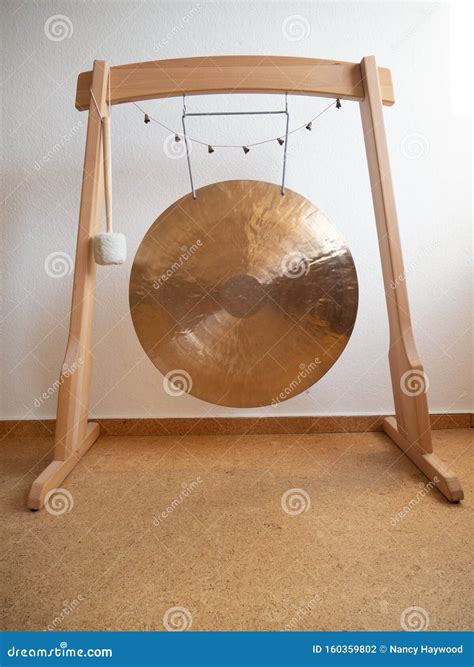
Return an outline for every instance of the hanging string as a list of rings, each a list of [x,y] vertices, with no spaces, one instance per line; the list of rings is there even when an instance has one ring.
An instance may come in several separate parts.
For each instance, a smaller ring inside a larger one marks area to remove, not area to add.
[[[108,90],[106,98],[106,102],[108,111],[108,115],[110,118],[112,105],[111,90],[111,71],[109,71],[108,82],[107,87],[108,85]],[[91,87],[90,89],[90,93],[96,109],[100,119],[102,122],[104,118],[101,113],[95,96]]]
[[[341,105],[339,98],[332,102],[309,121],[300,126],[288,131],[288,135],[292,134],[303,129],[311,129],[312,123],[319,119],[325,113],[334,106],[339,109]],[[243,149],[243,144],[218,144],[207,141],[203,141],[188,135],[187,138],[191,142],[205,146],[210,154],[216,148],[236,148]],[[145,123],[152,121],[176,136],[185,136],[178,132],[161,121],[145,112],[143,108],[138,104],[134,102],[132,104],[145,116]],[[249,148],[278,141],[282,138],[279,136],[252,143],[244,144],[245,148]],[[185,110],[185,97],[183,94],[183,107]],[[212,150],[208,150],[211,146]]]
[[[90,90],[91,96],[98,114],[101,121],[103,118],[99,108],[98,104],[93,91],[92,88]]]
[[[112,104],[111,89],[111,80],[112,70],[113,69],[109,68],[108,79],[108,91],[107,96],[108,112],[109,118],[111,115]]]
[[[90,88],[90,94],[101,123],[101,134],[103,163],[104,185],[106,220],[106,227],[107,233],[112,234],[113,230],[112,221],[112,179],[111,156],[110,125],[110,120],[112,104],[111,91],[111,72],[109,71],[108,77],[106,98],[105,102],[107,106],[107,111],[106,116],[102,115],[92,88]]]

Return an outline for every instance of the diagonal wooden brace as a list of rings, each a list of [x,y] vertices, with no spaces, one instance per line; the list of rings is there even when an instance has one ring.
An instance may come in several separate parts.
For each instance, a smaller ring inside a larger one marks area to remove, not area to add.
[[[54,451],[54,460],[32,484],[27,506],[36,510],[43,506],[46,494],[61,483],[101,433],[97,423],[88,423],[88,418],[91,372],[91,343],[96,275],[96,266],[94,261],[92,241],[99,228],[101,217],[104,187],[101,132],[102,122],[92,97],[89,110],[82,187],[69,334],[65,357],[60,377]],[[102,116],[107,114],[107,98],[109,67],[105,61],[94,61],[91,87]]]
[[[382,268],[390,332],[389,360],[396,417],[385,420],[384,431],[431,480],[438,479],[437,487],[451,502],[458,502],[464,495],[459,481],[451,471],[445,469],[441,461],[433,454],[429,413],[426,393],[428,384],[414,341],[395,202],[384,123],[380,84],[375,58],[371,56],[361,60],[361,74],[363,78],[365,97],[360,103],[362,120]]]
[[[394,100],[390,71],[377,67],[373,56],[365,57],[360,64],[302,58],[251,56],[224,56],[217,58],[182,59],[118,66],[111,69],[105,61],[95,61],[93,70],[79,75],[76,99],[76,108],[89,111],[69,335],[64,363],[61,371],[53,463],[33,482],[28,502],[30,509],[41,509],[47,492],[59,485],[99,435],[99,425],[88,422],[91,369],[91,341],[96,267],[93,259],[92,240],[99,228],[104,192],[104,177],[102,163],[101,118],[107,115],[107,93],[110,82],[110,105],[176,95],[233,92],[288,92],[359,101],[363,127],[383,274],[390,332],[389,359],[396,417],[384,420],[384,431],[438,487],[450,501],[457,502],[464,496],[459,481],[433,453],[426,389],[428,384],[414,343],[383,116],[383,104],[392,105]]]

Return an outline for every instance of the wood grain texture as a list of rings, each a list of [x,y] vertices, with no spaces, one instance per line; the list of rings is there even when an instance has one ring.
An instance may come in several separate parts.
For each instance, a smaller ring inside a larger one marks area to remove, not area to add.
[[[383,115],[382,94],[377,65],[374,56],[368,56],[360,62],[366,95],[360,105],[379,247],[390,331],[389,359],[396,418],[384,419],[384,430],[418,467],[432,480],[435,473],[442,478],[439,488],[450,501],[459,501],[463,496],[460,482],[450,470],[443,478],[439,460],[433,453],[430,419],[428,408],[427,393],[428,383],[416,347],[411,321],[406,280],[397,280],[398,276],[405,276],[398,222]]]
[[[91,100],[86,141],[78,230],[69,334],[59,390],[56,436],[55,459],[65,460],[85,437],[87,426],[91,363],[90,352],[96,276],[96,266],[93,256],[92,240],[99,229],[104,191],[102,136],[102,123],[94,103]],[[109,71],[109,65],[102,61],[95,61],[93,85],[94,95],[102,116],[107,114],[106,100]]]
[[[135,63],[111,67],[111,95],[112,105],[150,99],[188,95],[223,93],[290,93],[360,101],[364,96],[363,74],[359,63],[307,58],[271,56],[207,56]],[[92,72],[88,71],[79,74],[76,95],[76,108],[81,111],[89,109]],[[385,68],[379,68],[383,104],[392,105],[395,101],[390,71]]]
[[[28,501],[30,509],[41,509],[47,491],[66,476],[98,436],[100,431],[99,426],[88,424],[88,417],[91,375],[91,342],[96,276],[96,266],[93,256],[92,241],[100,226],[104,188],[102,137],[102,119],[108,112],[106,101],[109,76],[109,65],[103,61],[95,61],[91,86],[99,109],[91,98],[89,113],[82,182],[71,311],[68,339],[65,356],[60,375],[54,453],[53,461],[33,483]]]
[[[404,274],[402,254],[384,123],[382,103],[393,103],[393,93],[386,70],[379,70],[373,56],[364,58],[360,64],[254,56],[193,59],[135,64],[113,68],[111,103],[118,103],[187,93],[196,94],[218,92],[291,92],[359,100],[379,243],[390,329],[390,347],[389,356],[396,417],[383,420],[382,425],[385,431],[418,467],[430,477],[441,476],[442,484],[438,486],[450,501],[456,501],[464,497],[459,481],[432,452],[430,416],[425,391],[403,391],[402,382],[407,373],[424,374],[416,349],[412,329],[405,281],[397,281],[396,277]],[[105,115],[106,87],[110,81],[109,66],[104,61],[95,61],[92,78],[88,73],[81,74],[78,82],[77,105],[79,109],[89,106],[89,119],[84,168],[69,339],[60,384],[55,443],[54,462],[33,482],[28,505],[35,510],[41,508],[47,489],[63,480],[99,434],[99,424],[87,424],[91,366],[90,348],[95,284],[95,267],[92,256],[91,240],[99,225],[104,186],[101,165],[101,120],[91,101],[90,88],[94,93],[101,115]],[[78,364],[79,368],[66,377],[64,372]],[[318,420],[314,419],[305,432],[310,432]]]
[[[425,381],[423,369],[415,344],[412,328],[406,280],[397,280],[397,276],[405,276],[398,222],[383,115],[381,96],[376,64],[374,57],[366,57],[361,64],[367,96],[360,105],[379,246],[390,331],[390,343],[389,356],[393,393],[398,425],[401,434],[410,442],[416,442],[426,452],[432,451],[427,397],[425,391],[410,392],[406,381],[410,378],[418,378],[421,382]]]
[[[390,417],[383,420],[383,428],[385,432],[415,464],[437,487],[450,502],[458,502],[464,498],[464,494],[460,481],[453,471],[437,456],[432,452],[425,453],[415,444],[410,443],[401,435],[395,417]]]
[[[100,435],[100,427],[98,423],[90,421],[87,425],[86,433],[84,438],[76,449],[64,460],[53,460],[45,469],[34,481],[31,487],[28,499],[28,507],[33,510],[38,510],[42,508],[46,497],[49,491],[60,486],[62,482],[72,470]]]
[[[293,417],[183,418],[148,418],[144,419],[126,418],[98,418],[93,420],[99,424],[103,435],[133,436],[162,435],[228,435],[249,433],[262,434],[298,434],[376,432],[383,431],[382,422],[385,415],[353,416],[344,416],[337,415],[317,417]],[[13,437],[54,436],[55,420],[0,420],[0,438],[5,439]],[[466,429],[471,427],[472,414],[468,413],[447,413],[430,415],[431,427],[434,430]]]

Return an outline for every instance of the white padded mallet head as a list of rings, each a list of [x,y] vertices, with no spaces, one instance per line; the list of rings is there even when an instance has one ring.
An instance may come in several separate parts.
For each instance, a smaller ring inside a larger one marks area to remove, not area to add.
[[[127,255],[126,239],[125,234],[113,232],[104,232],[97,234],[94,238],[94,254],[95,262],[100,265],[118,265],[125,262]]]

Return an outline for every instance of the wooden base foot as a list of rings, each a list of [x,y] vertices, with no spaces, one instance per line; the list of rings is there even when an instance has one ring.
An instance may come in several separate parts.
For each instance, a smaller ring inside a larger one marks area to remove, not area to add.
[[[92,422],[88,422],[86,435],[83,441],[65,461],[53,460],[47,467],[35,480],[32,485],[28,499],[28,507],[32,510],[40,510],[44,505],[44,501],[47,494],[51,489],[57,488],[72,470],[100,435],[100,427],[98,423]]]
[[[397,428],[397,423],[395,417],[388,417],[383,420],[383,427],[384,431],[430,480],[434,482],[437,487],[450,502],[459,502],[464,496],[460,481],[454,473],[433,453],[425,453],[416,445],[410,443],[400,434]]]

